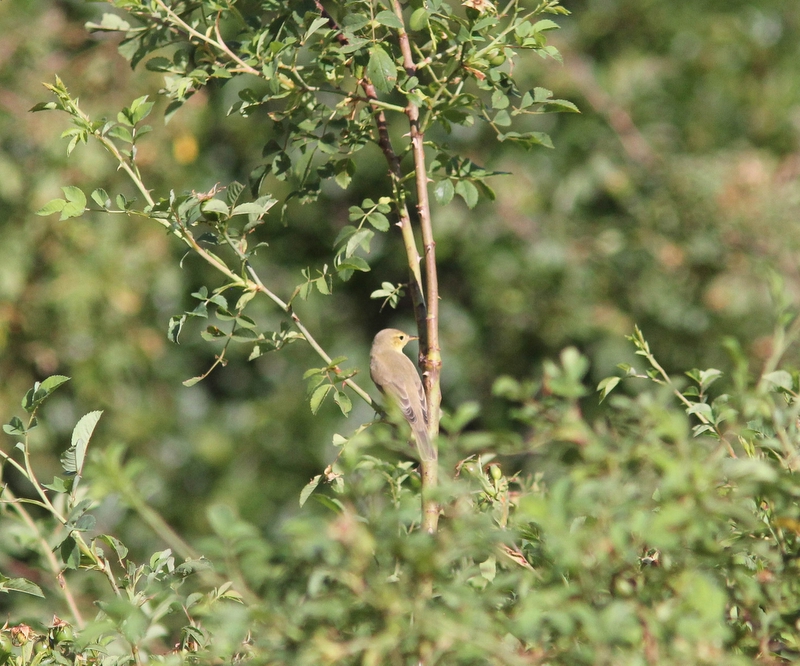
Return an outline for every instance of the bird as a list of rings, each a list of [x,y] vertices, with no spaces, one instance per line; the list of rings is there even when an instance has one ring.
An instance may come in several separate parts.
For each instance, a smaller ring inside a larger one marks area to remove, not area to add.
[[[370,375],[377,388],[393,403],[399,407],[405,419],[409,424],[415,439],[419,456],[422,461],[436,461],[437,454],[432,445],[428,431],[428,410],[426,397],[420,377],[412,361],[403,353],[403,349],[409,341],[419,339],[397,329],[390,328],[379,331],[373,341],[370,354]]]

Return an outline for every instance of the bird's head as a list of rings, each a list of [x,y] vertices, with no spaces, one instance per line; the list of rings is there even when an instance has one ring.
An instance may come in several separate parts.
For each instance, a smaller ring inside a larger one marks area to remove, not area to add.
[[[412,336],[400,330],[391,328],[380,331],[375,337],[373,344],[384,348],[388,348],[401,351],[409,341],[418,339],[418,336]]]

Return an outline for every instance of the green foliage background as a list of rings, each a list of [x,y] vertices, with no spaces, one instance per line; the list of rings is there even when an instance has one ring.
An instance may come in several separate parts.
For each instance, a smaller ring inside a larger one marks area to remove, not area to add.
[[[517,75],[531,87],[539,84],[576,103],[583,113],[540,117],[532,128],[549,132],[556,148],[527,152],[493,141],[481,126],[459,131],[450,139],[478,164],[512,174],[491,180],[498,199],[470,210],[459,201],[433,210],[441,275],[444,408],[452,410],[467,401],[479,401],[483,412],[474,427],[523,432],[490,388],[500,374],[524,379],[541,374],[541,361],[574,344],[590,359],[589,385],[615,372],[616,363],[633,361],[633,350],[624,338],[638,323],[666,370],[680,372],[696,366],[734,370],[722,340],[732,335],[744,350],[744,363],[757,372],[770,355],[778,294],[792,304],[799,292],[797,212],[800,199],[800,6],[776,0],[750,2],[599,0],[563,3],[574,12],[555,38],[565,62],[522,60]],[[58,372],[74,379],[49,402],[46,422],[33,441],[42,479],[58,472],[58,458],[78,417],[90,410],[104,409],[96,440],[141,465],[134,478],[139,493],[191,542],[213,554],[220,543],[208,538],[230,524],[224,505],[272,536],[298,509],[299,490],[332,459],[331,435],[350,432],[372,412],[358,406],[347,423],[332,404],[311,418],[301,374],[316,361],[300,344],[250,362],[241,354],[191,389],[180,384],[210,366],[215,350],[188,325],[177,347],[166,339],[168,317],[192,307],[188,294],[207,281],[206,268],[190,259],[178,267],[180,249],[158,228],[99,214],[65,222],[33,215],[67,183],[113,191],[130,189],[97,146],[83,147],[67,162],[59,135],[65,128],[53,115],[26,113],[47,95],[40,83],[58,74],[94,115],[113,114],[136,96],[155,93],[164,83],[160,74],[130,67],[117,53],[115,37],[89,36],[82,25],[105,8],[88,2],[0,1],[0,226],[0,411],[6,421],[32,382]],[[139,162],[152,184],[200,192],[247,175],[260,161],[259,119],[224,115],[237,96],[231,85],[200,92],[143,142]],[[374,246],[375,270],[336,287],[332,298],[314,297],[298,306],[306,324],[333,355],[346,354],[365,380],[368,346],[375,331],[389,325],[412,326],[408,301],[396,313],[367,298],[382,280],[400,281],[406,273],[398,256],[399,238],[388,236],[384,246]],[[291,206],[287,227],[272,219],[264,232],[271,245],[263,256],[273,282],[290,293],[305,267],[323,264],[351,206],[387,184],[382,156],[374,149],[357,156],[357,190],[326,189],[319,203]],[[163,546],[107,482],[109,496],[98,515],[104,527],[145,555]],[[721,582],[699,577],[691,562],[674,585],[710,590],[684,611],[703,625],[708,598],[724,613]],[[531,641],[580,626],[572,616],[543,629],[533,595],[514,620]],[[566,476],[561,486],[567,522],[585,514],[599,488]],[[631,609],[622,602],[605,606],[607,628],[618,631],[620,646],[642,640]],[[681,449],[679,464],[712,476],[698,450]],[[88,474],[102,488],[110,467],[97,450]],[[642,462],[616,438],[620,467]],[[565,461],[549,453],[542,462],[520,461],[520,467],[559,466]],[[21,557],[2,541],[0,568]],[[673,422],[649,404],[658,433]],[[309,502],[309,533],[325,509]],[[679,422],[669,437],[684,442],[689,427]],[[347,548],[349,524],[330,540]],[[589,415],[600,409],[591,395],[580,404]],[[310,547],[298,556],[312,562],[320,552]],[[696,528],[715,535],[725,527],[714,524]],[[255,568],[251,576],[265,580],[275,573]],[[666,472],[647,467],[644,480]],[[546,521],[531,504],[525,514]],[[3,611],[18,598],[0,598]],[[280,321],[264,304],[262,316]],[[455,600],[463,613],[471,601]],[[568,544],[566,553],[589,545]]]

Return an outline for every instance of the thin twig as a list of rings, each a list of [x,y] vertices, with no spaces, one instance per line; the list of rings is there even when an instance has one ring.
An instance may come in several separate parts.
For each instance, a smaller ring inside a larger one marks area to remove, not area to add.
[[[8,487],[4,487],[4,494],[9,498],[9,502],[20,517],[34,534],[40,545],[40,549],[63,594],[77,627],[81,629],[85,626],[85,622],[79,609],[69,586],[64,578],[63,573],[51,546],[44,537],[30,514],[24,507],[21,502]]]

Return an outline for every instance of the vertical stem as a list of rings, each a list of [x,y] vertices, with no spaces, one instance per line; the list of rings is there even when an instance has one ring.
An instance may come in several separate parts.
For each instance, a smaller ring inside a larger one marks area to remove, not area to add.
[[[389,171],[397,204],[399,220],[397,224],[401,231],[408,262],[410,275],[409,284],[420,340],[420,349],[427,349],[427,331],[426,322],[427,312],[421,274],[419,266],[421,261],[417,248],[403,189],[400,160],[392,145],[384,110],[378,104],[378,96],[374,85],[367,79],[362,79],[360,83],[368,102],[372,107],[378,135],[378,144],[389,166]],[[313,0],[321,17],[325,18],[333,30],[337,31],[337,40],[344,46],[350,44],[334,19],[322,4],[321,0]],[[408,49],[408,41],[406,33],[403,29],[400,34],[405,37],[406,47]],[[398,15],[402,23],[402,12]],[[399,9],[395,7],[396,14]],[[410,48],[408,54],[410,59]]]
[[[437,267],[428,193],[428,181],[424,148],[424,134],[421,130],[417,105],[409,99],[406,108],[409,123],[415,169],[415,180],[417,199],[417,212],[419,217],[424,249],[424,264],[427,306],[424,327],[420,326],[420,352],[423,370],[423,378],[428,406],[428,431],[434,447],[439,430],[441,395],[440,376],[442,366],[438,332],[438,302],[439,296]],[[427,532],[436,533],[440,508],[431,494],[438,484],[438,459],[422,462],[422,483],[423,505],[422,526]],[[404,68],[409,76],[414,76],[416,69],[407,32],[401,27],[398,33]],[[398,0],[392,0],[393,12],[403,24],[402,8]]]

